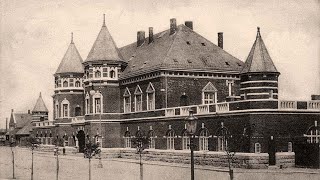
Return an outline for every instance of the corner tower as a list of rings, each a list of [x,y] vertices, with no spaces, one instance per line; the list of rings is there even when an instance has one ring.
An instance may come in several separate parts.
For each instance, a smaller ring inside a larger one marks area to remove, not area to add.
[[[241,99],[278,99],[278,77],[280,74],[277,70],[272,60],[262,39],[260,32],[260,28],[258,26],[257,30],[257,34],[256,39],[246,60],[244,67],[241,72],[240,77],[241,82],[240,87]]]
[[[85,74],[84,76],[85,98],[85,113],[87,118],[92,119],[95,114],[106,113],[116,113],[120,112],[120,105],[119,78],[120,74],[123,70],[126,64],[123,59],[114,41],[107,28],[105,21],[105,16],[104,14],[103,24],[101,29],[88,55],[86,60],[83,62]]]
[[[48,110],[42,98],[41,91],[40,94],[34,107],[32,111],[32,122],[36,122],[47,121],[48,119]]]
[[[57,70],[54,75],[55,79],[55,88],[53,97],[54,111],[54,120],[64,119],[68,119],[77,116],[83,115],[84,95],[83,81],[83,77],[84,73],[82,63],[83,61],[73,41],[73,33],[71,33],[71,41],[69,46]]]

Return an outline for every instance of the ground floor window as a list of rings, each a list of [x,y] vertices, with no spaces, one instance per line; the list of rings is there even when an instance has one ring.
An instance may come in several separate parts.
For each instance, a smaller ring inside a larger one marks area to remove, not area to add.
[[[202,129],[204,130],[201,130],[199,138],[199,150],[202,151],[208,151],[208,142],[209,134],[207,129]]]
[[[174,140],[175,134],[173,130],[170,130],[167,134],[167,149],[172,150],[174,150],[175,149],[174,144]]]
[[[185,150],[190,150],[190,136],[189,138],[188,134],[186,130],[183,134],[182,139],[182,149]]]
[[[127,148],[131,148],[131,136],[129,131],[128,130],[125,134],[124,139],[124,147]]]
[[[153,130],[150,130],[149,135],[150,142],[149,143],[149,149],[155,149],[155,135]]]
[[[218,136],[218,144],[217,151],[226,151],[227,147],[227,138],[226,140],[225,136]]]

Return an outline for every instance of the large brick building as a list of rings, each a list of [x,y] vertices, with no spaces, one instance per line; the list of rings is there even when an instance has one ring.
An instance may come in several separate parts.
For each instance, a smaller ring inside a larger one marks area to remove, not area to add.
[[[55,74],[55,89],[53,97],[54,113],[54,121],[34,122],[33,134],[43,139],[63,138],[66,146],[77,146],[82,152],[86,139],[99,141],[104,148],[131,148],[131,139],[139,131],[151,137],[150,149],[158,149],[181,150],[188,149],[189,138],[186,132],[184,119],[188,116],[189,109],[194,110],[198,123],[196,136],[197,150],[202,151],[223,151],[232,144],[238,152],[257,153],[291,152],[296,138],[301,137],[308,137],[308,142],[319,142],[320,133],[316,122],[320,117],[320,102],[315,95],[314,100],[300,101],[284,101],[278,100],[278,78],[280,74],[274,64],[263,41],[259,27],[251,50],[245,63],[234,57],[223,49],[223,34],[218,32],[218,46],[193,31],[193,22],[187,20],[185,24],[177,25],[176,19],[171,19],[169,29],[155,34],[151,26],[147,38],[143,30],[137,33],[137,42],[118,48],[107,28],[105,21],[85,61],[83,61],[72,39],[70,44]],[[233,140],[229,142],[220,134],[226,130]],[[44,144],[53,141],[43,140]]]

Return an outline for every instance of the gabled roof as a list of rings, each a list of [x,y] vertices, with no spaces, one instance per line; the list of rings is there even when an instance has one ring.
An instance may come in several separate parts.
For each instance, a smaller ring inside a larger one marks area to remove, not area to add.
[[[32,115],[27,113],[18,113],[12,112],[11,115],[10,122],[14,122],[16,124],[16,128],[20,128],[24,127],[27,123],[30,123],[32,119]]]
[[[104,20],[103,25],[90,51],[85,62],[94,61],[102,61],[106,60],[113,61],[123,61],[123,59],[115,43],[106,26],[105,21],[105,17]]]
[[[32,127],[33,127],[31,123],[31,120],[30,122],[23,127],[23,128],[18,131],[17,131],[16,135],[30,135],[30,131],[32,131]]]
[[[55,74],[66,73],[84,73],[83,67],[82,63],[83,61],[73,41],[73,36],[72,34],[71,42],[63,58],[60,63],[60,64]]]
[[[260,32],[260,28],[258,27],[256,39],[253,45],[245,63],[245,65],[241,73],[258,72],[274,72],[278,73],[278,72],[271,58],[263,41]]]
[[[48,110],[42,98],[41,93],[41,91],[38,99],[35,105],[33,110],[31,111],[34,112],[48,112]]]
[[[154,41],[150,44],[147,39],[143,45],[137,47],[136,42],[119,49],[125,60],[129,63],[122,75],[124,77],[139,73],[144,71],[148,71],[158,69],[183,69],[219,71],[233,71],[240,72],[243,67],[244,63],[231,55],[219,47],[184,25],[182,24],[177,27],[176,32],[170,36],[170,29],[161,32],[154,35]]]

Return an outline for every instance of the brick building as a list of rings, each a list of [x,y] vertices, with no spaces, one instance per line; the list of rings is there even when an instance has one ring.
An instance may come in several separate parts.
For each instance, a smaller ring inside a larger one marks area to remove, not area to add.
[[[273,62],[263,41],[259,27],[253,45],[247,59],[244,63],[227,52],[223,48],[223,33],[218,33],[218,46],[209,41],[193,30],[193,22],[187,21],[183,24],[177,25],[176,19],[171,19],[169,29],[155,34],[153,27],[149,27],[148,38],[143,31],[137,32],[137,42],[118,48],[107,28],[105,20],[99,33],[85,61],[83,61],[72,39],[70,44],[55,74],[55,89],[53,97],[54,121],[35,122],[33,132],[35,136],[41,136],[47,144],[52,144],[52,138],[63,138],[65,146],[77,146],[82,152],[86,139],[100,142],[104,148],[131,148],[131,138],[141,132],[152,138],[148,149],[179,150],[184,150],[188,149],[189,138],[186,132],[184,119],[188,116],[189,109],[193,110],[198,120],[198,124],[196,136],[197,150],[202,152],[223,151],[229,146],[233,145],[237,152],[256,153],[267,153],[273,159],[276,152],[293,152],[296,138],[306,137],[309,143],[319,142],[320,133],[316,122],[320,117],[320,101],[316,100],[319,96],[313,96],[313,100],[301,101],[286,101],[278,100],[278,78],[280,74]],[[226,130],[232,139],[227,140],[220,134]]]

